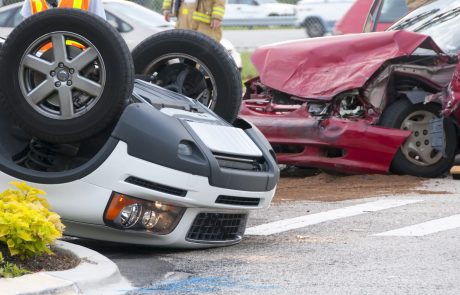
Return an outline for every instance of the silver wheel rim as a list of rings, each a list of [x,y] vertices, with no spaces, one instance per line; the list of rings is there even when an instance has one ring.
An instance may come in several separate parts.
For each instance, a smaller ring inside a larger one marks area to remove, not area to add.
[[[154,60],[144,68],[143,75],[150,75],[157,76],[161,70],[163,66],[173,65],[179,63],[191,62],[195,63],[194,68],[203,74],[204,79],[210,82],[210,86],[208,86],[206,90],[202,92],[195,97],[191,97],[196,99],[204,105],[211,109],[214,109],[218,98],[216,83],[214,76],[208,68],[203,62],[196,58],[187,54],[179,53],[173,53],[169,54],[163,55],[158,58]],[[177,92],[182,93],[181,90]]]
[[[419,166],[428,166],[438,163],[442,158],[442,153],[432,148],[431,143],[431,136],[429,131],[431,121],[438,117],[429,111],[421,110],[412,113],[402,122],[401,129],[412,131],[412,133],[402,146],[401,150],[406,159],[412,163]]]
[[[104,90],[106,75],[106,69],[101,54],[91,42],[82,36],[71,32],[53,32],[40,37],[31,44],[22,56],[19,69],[19,83],[21,91],[28,104],[40,114],[48,118],[63,120],[73,119],[86,113],[97,104]],[[50,49],[43,51],[44,45],[53,44]],[[69,44],[78,44],[83,49],[79,49]]]

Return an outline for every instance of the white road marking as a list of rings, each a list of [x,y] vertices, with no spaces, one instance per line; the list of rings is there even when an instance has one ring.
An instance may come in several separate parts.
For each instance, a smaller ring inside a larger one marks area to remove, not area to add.
[[[249,228],[246,230],[245,235],[260,235],[265,236],[283,232],[316,224],[337,219],[359,215],[382,210],[420,202],[422,200],[404,199],[406,200],[388,199],[384,199],[373,202],[365,203],[348,207],[328,211],[314,214],[307,215],[289,219],[281,220]]]
[[[421,236],[428,235],[434,233],[448,230],[458,228],[460,227],[460,214],[455,215],[422,223],[393,230],[373,235],[374,236]]]

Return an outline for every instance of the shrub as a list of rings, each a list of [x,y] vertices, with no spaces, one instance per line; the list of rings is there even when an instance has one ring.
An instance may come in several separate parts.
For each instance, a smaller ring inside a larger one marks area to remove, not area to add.
[[[13,263],[7,262],[4,261],[3,257],[0,257],[0,277],[7,278],[12,278],[24,275],[30,273],[30,271],[20,267]]]
[[[0,193],[0,242],[4,242],[7,246],[12,256],[17,255],[22,259],[35,255],[45,253],[52,254],[49,245],[62,236],[64,226],[61,222],[58,214],[49,211],[49,205],[47,201],[39,195],[45,195],[45,192],[27,185],[23,182],[11,182],[18,189],[8,189]]]

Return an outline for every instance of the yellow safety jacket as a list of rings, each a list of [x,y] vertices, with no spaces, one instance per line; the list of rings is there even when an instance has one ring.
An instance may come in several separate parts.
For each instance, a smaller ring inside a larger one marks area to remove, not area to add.
[[[60,8],[71,8],[80,9],[88,11],[90,3],[90,0],[61,0],[58,5],[57,7]],[[46,0],[30,0],[32,14],[35,14],[45,10],[50,9],[49,5]]]
[[[222,29],[212,29],[210,26],[212,19],[222,20],[225,12],[225,0],[196,0],[195,2],[191,1],[175,0],[164,0],[163,5],[163,10],[167,10],[172,11],[172,7],[175,6],[173,2],[177,1],[181,1],[179,8],[177,12],[173,11],[173,12],[177,18],[176,28],[181,29],[188,29],[198,31],[207,35],[219,42],[222,36]]]
[[[56,8],[69,8],[80,9],[88,11],[90,2],[90,0],[61,0]],[[46,0],[30,0],[32,15],[46,10],[50,9],[49,5]],[[79,48],[83,50],[86,48],[84,45],[79,42],[68,39],[64,43],[69,46],[73,46]],[[52,48],[52,43],[48,42],[42,46],[39,50],[40,52],[44,52]]]

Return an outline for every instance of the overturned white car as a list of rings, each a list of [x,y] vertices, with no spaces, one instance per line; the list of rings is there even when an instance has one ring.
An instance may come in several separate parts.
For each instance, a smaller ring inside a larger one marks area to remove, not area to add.
[[[9,181],[20,179],[45,190],[49,201],[55,211],[60,214],[66,226],[65,234],[74,236],[126,243],[195,248],[238,243],[242,237],[250,210],[267,207],[273,197],[279,174],[273,150],[254,125],[236,117],[240,105],[241,85],[237,68],[224,49],[206,36],[192,32],[176,30],[158,34],[145,41],[133,53],[134,61],[119,33],[101,19],[78,10],[56,9],[32,16],[18,26],[3,44],[0,55],[0,99],[2,106],[0,120],[0,185],[6,187]],[[151,54],[156,46],[161,48],[156,57]],[[201,102],[215,110],[219,116],[204,106]],[[135,70],[141,79],[134,79]]]

